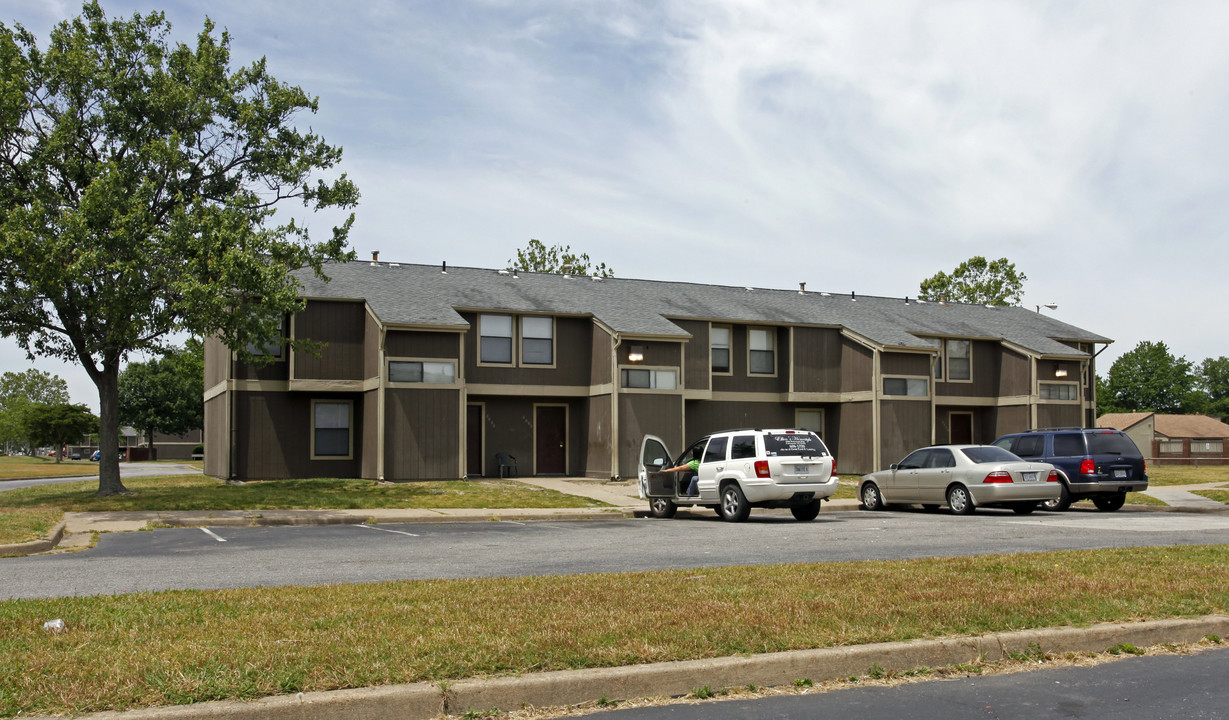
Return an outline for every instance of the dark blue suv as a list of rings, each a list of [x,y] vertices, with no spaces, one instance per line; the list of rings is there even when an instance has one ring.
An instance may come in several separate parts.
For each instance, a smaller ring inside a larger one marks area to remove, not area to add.
[[[1000,437],[992,443],[1007,450],[1026,460],[1050,463],[1057,468],[1062,488],[1060,498],[1042,504],[1043,509],[1065,511],[1073,502],[1090,498],[1099,511],[1115,511],[1124,505],[1126,492],[1147,490],[1148,486],[1145,461],[1137,446],[1126,434],[1118,430],[1066,427],[1035,429]]]

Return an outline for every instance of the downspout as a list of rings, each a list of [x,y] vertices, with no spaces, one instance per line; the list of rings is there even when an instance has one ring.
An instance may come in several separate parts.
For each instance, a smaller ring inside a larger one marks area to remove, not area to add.
[[[376,475],[379,481],[385,481],[385,458],[386,412],[385,408],[387,387],[386,376],[387,363],[385,359],[387,328],[381,323],[377,355],[379,363],[378,378],[376,433],[377,431],[377,462]]]
[[[620,447],[619,422],[619,399],[618,392],[620,385],[620,379],[618,373],[618,352],[622,339],[617,331],[611,336],[612,342],[610,355],[611,371],[611,457],[610,477],[613,481],[618,479]]]
[[[873,351],[872,422],[872,467],[877,469],[882,467],[881,463],[882,449],[881,406],[882,374],[881,367],[881,349],[875,347]],[[933,419],[932,421],[932,436],[933,434]]]

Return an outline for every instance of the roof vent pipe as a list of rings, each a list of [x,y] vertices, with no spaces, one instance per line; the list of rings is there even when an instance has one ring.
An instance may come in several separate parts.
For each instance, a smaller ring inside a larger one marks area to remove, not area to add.
[[[379,251],[372,251],[372,256],[371,265],[375,267],[378,263],[378,259]]]
[[[518,268],[513,268],[512,271],[512,277],[515,278],[519,278],[518,272]]]
[[[442,266],[442,271],[441,269],[442,274],[447,274],[447,265],[446,261],[443,261]]]
[[[799,294],[804,294],[805,292],[806,283],[804,282],[800,282],[799,285]]]
[[[851,301],[855,301],[856,303],[856,293],[853,291],[851,291]]]

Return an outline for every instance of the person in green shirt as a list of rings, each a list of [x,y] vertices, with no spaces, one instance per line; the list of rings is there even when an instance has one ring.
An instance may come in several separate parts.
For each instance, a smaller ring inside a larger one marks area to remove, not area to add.
[[[700,459],[702,452],[702,448],[697,446],[692,448],[690,460],[682,465],[662,470],[662,472],[690,471],[692,474],[688,488],[685,495],[690,496],[698,495],[698,470],[700,463]]]

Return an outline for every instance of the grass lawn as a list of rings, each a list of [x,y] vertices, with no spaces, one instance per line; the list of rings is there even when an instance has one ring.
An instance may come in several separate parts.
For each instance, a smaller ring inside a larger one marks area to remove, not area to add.
[[[731,567],[630,573],[175,592],[0,602],[0,716],[68,714],[367,686],[689,659],[1102,622],[1122,622],[1229,612],[1229,545],[1139,548],[895,561]],[[42,623],[61,617],[68,628],[58,635],[45,632]]]
[[[1150,463],[1147,468],[1150,487],[1156,487],[1186,484],[1197,484],[1223,482],[1229,482],[1229,466],[1210,466],[1158,465]]]
[[[1193,493],[1199,495],[1212,499],[1225,504],[1229,504],[1229,490],[1198,490]]]
[[[0,456],[0,480],[17,478],[56,477],[97,474],[98,464],[87,460],[64,460],[58,463],[53,458],[38,456],[8,455],[10,456]]]
[[[103,498],[94,496],[99,484],[94,480],[47,485],[0,492],[0,543],[15,543],[42,538],[64,512],[148,510],[345,509],[414,508],[437,508],[604,507],[604,503],[510,480],[467,480],[385,484],[356,479],[310,479],[251,482],[241,485],[228,485],[210,477],[195,474],[123,479],[126,487],[138,494]]]

